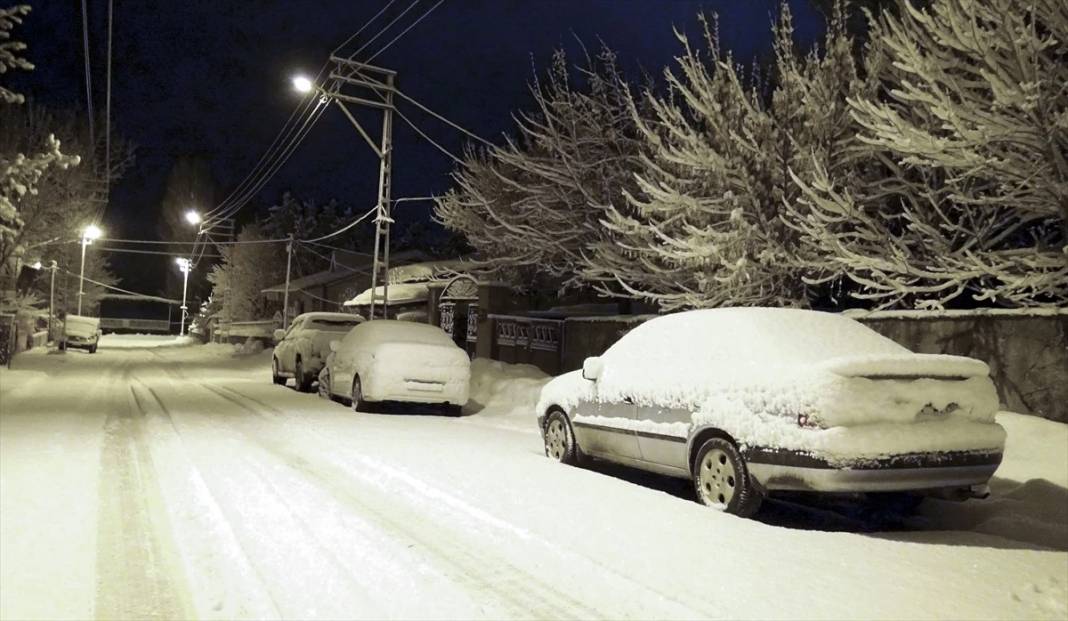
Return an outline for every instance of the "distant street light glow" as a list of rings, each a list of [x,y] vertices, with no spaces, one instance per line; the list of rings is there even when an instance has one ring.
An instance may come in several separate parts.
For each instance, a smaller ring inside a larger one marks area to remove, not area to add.
[[[190,209],[183,215],[188,223],[195,226],[202,222],[202,217],[196,210]]]
[[[83,240],[87,240],[91,241],[102,237],[103,233],[99,227],[95,225],[89,225],[84,229],[83,234]]]
[[[186,258],[180,258],[176,258],[176,263],[179,267],[180,271],[184,273],[189,271],[190,267],[190,260]]]
[[[292,82],[294,89],[301,93],[310,93],[313,89],[313,84],[311,80],[305,76],[300,75],[293,78]]]

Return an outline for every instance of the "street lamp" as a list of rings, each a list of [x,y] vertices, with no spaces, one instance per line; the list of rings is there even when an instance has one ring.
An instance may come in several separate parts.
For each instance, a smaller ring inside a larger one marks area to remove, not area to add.
[[[185,324],[187,313],[187,307],[186,302],[188,279],[189,272],[191,267],[189,258],[179,257],[176,262],[184,276],[183,283],[183,293],[181,309],[181,313],[180,336],[184,336]]]
[[[303,75],[297,75],[292,80],[292,82],[294,89],[303,94],[309,93],[313,90],[314,86],[313,82],[307,77]]]
[[[186,211],[184,215],[185,220],[191,225],[199,225],[202,221],[202,216],[195,210],[191,209]]]
[[[93,240],[101,238],[103,234],[100,228],[95,225],[89,225],[83,231],[81,241],[81,265],[80,269],[77,314],[80,315],[82,310],[82,302],[84,294],[84,276],[86,248]]]

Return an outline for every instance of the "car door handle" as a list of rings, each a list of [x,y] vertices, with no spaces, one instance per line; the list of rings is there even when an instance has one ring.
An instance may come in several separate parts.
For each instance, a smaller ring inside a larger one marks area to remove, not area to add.
[[[632,405],[635,403],[634,402],[633,398],[628,396],[623,398],[623,402],[626,404]]]

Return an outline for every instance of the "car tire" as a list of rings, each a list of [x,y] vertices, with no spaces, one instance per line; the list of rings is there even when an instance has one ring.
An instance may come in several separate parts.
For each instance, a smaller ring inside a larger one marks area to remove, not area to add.
[[[277,359],[272,359],[272,380],[275,385],[285,385],[286,381],[285,377],[278,374],[278,363]]]
[[[317,393],[320,397],[328,400],[332,399],[332,395],[330,391],[330,376],[328,368],[324,367],[320,372],[318,379],[318,388]]]
[[[296,361],[294,374],[295,378],[295,387],[298,392],[310,392],[312,383],[312,378],[305,373],[302,361],[299,357]]]
[[[553,410],[546,418],[543,436],[546,456],[562,463],[570,465],[578,465],[581,460],[581,455],[570,423],[566,415],[558,410]]]
[[[366,404],[362,396],[362,386],[359,376],[354,377],[351,395],[351,405],[353,410],[357,412],[361,412]]]
[[[759,508],[764,495],[751,479],[744,459],[732,441],[719,437],[715,437],[706,441],[699,449],[694,460],[693,479],[698,500],[704,505],[742,517],[751,517]]]

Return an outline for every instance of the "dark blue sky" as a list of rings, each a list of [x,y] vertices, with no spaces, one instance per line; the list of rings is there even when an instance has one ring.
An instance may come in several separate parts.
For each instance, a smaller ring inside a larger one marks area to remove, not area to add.
[[[292,73],[303,70],[314,74],[328,53],[383,6],[387,0],[115,0],[112,112],[113,131],[138,145],[137,164],[116,186],[105,222],[111,236],[153,237],[165,179],[175,159],[186,154],[208,157],[223,196],[249,172],[299,100],[288,84]],[[576,36],[594,49],[599,39],[619,52],[623,65],[632,70],[640,66],[658,74],[680,51],[672,26],[698,36],[698,11],[719,13],[723,43],[741,59],[768,53],[771,21],[778,0],[449,0],[374,62],[398,71],[400,88],[435,110],[491,140],[512,128],[511,113],[530,106],[528,86],[534,68],[543,71],[555,47],[577,53]],[[359,208],[374,205],[378,162],[337,110],[329,110],[289,162],[257,197],[256,204],[271,204],[285,188],[322,201],[334,197]],[[17,33],[38,69],[12,79],[17,89],[50,106],[85,109],[80,0],[30,0],[33,10]],[[398,121],[396,128],[394,197],[441,193],[448,188],[452,162]],[[95,105],[103,109],[105,0],[89,0]],[[464,140],[457,132],[408,107],[404,112],[451,151],[460,152]],[[790,1],[802,41],[817,37],[823,22],[806,0]],[[428,206],[410,203],[404,208],[408,218],[427,218]],[[399,23],[407,24],[434,1],[424,0]],[[396,0],[392,9],[405,8],[412,0]],[[370,50],[393,38],[387,33]]]

